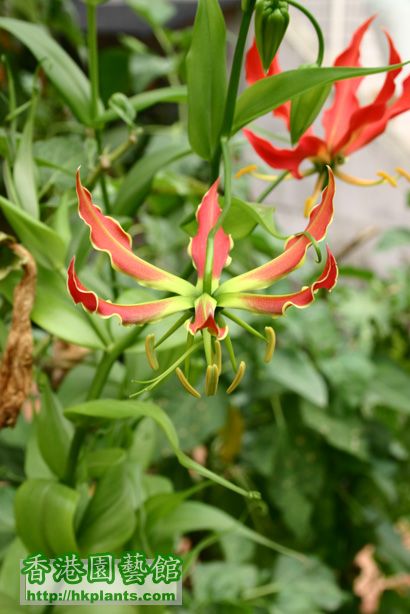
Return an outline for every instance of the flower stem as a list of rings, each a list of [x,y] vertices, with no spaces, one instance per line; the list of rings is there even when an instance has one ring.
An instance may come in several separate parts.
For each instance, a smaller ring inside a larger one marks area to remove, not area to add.
[[[324,39],[322,31],[319,24],[313,15],[305,7],[294,0],[288,0],[288,3],[293,6],[300,11],[309,19],[315,30],[318,40],[318,50],[316,62],[317,66],[321,66],[323,61],[324,51]]]
[[[105,352],[98,366],[87,396],[87,401],[99,398],[100,395],[113,365],[120,355],[137,340],[146,326],[145,325],[138,327],[133,327],[130,332],[123,336]]]
[[[87,42],[88,52],[89,74],[91,85],[91,113],[93,121],[97,121],[99,98],[99,81],[98,58],[97,33],[97,29],[96,6],[91,2],[87,2]]]
[[[234,115],[242,67],[244,52],[248,33],[256,0],[252,0],[243,14],[234,54],[226,101],[224,120],[222,130],[222,136],[230,136]]]
[[[235,49],[228,87],[224,115],[224,119],[222,125],[221,137],[225,136],[229,137],[231,132],[234,116],[239,85],[242,68],[244,52],[248,33],[256,0],[251,0],[243,13]],[[222,149],[220,146],[215,153],[214,157],[211,164],[211,182],[215,181],[219,175],[219,169],[222,153]]]
[[[284,180],[285,180],[290,173],[286,170],[277,177],[259,196],[256,201],[258,203],[262,203],[269,194]]]
[[[75,478],[78,458],[87,433],[87,429],[82,426],[77,426],[72,439],[68,457],[65,475],[61,481],[68,486],[75,486]]]
[[[221,147],[223,155],[224,167],[224,187],[225,195],[224,208],[212,230],[209,233],[207,239],[205,265],[203,287],[205,293],[212,294],[212,281],[213,271],[214,249],[214,241],[216,234],[221,227],[229,211],[232,202],[231,183],[231,163],[227,138],[223,137],[221,140]]]

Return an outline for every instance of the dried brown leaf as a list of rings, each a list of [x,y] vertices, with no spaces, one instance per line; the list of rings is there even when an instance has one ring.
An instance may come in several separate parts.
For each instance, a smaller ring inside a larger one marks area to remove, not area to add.
[[[24,271],[22,279],[14,289],[13,298],[13,310],[12,321],[5,349],[0,364],[0,428],[14,426],[16,422],[20,409],[30,390],[32,381],[33,341],[30,317],[35,295],[37,271],[35,261],[31,255],[25,248],[8,237],[4,240],[4,235],[0,239],[7,242],[7,246],[20,260]]]
[[[399,574],[387,577],[382,574],[374,558],[374,553],[375,549],[373,545],[368,544],[358,552],[355,558],[355,564],[360,568],[360,573],[354,581],[354,592],[361,600],[361,605],[360,610],[362,614],[376,614],[379,610],[379,602],[385,590],[393,590],[400,592],[406,589],[410,586],[410,574]]]

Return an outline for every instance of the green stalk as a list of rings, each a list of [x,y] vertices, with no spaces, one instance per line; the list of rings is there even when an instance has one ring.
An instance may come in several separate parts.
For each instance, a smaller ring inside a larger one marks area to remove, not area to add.
[[[91,85],[91,109],[92,119],[96,122],[98,114],[99,94],[99,82],[98,59],[97,30],[97,25],[96,6],[91,2],[87,2],[87,42],[88,52],[89,74]]]
[[[105,351],[99,364],[87,396],[87,402],[99,398],[110,373],[112,367],[121,354],[136,341],[146,326],[144,325],[140,327],[133,327],[131,331],[120,339]],[[75,477],[77,464],[83,444],[88,432],[86,427],[81,426],[77,426],[72,440],[68,457],[66,472],[62,482],[70,486],[75,486]]]
[[[227,138],[223,137],[221,140],[221,147],[223,155],[224,167],[224,182],[225,198],[223,211],[219,217],[217,222],[209,234],[207,240],[205,265],[203,287],[203,291],[208,294],[212,294],[212,280],[213,268],[214,246],[214,240],[217,232],[222,225],[228,213],[232,203],[231,180],[231,163]]]
[[[65,475],[62,480],[62,483],[72,487],[75,486],[75,480],[77,464],[81,449],[87,434],[87,429],[81,426],[77,426],[72,439],[68,457],[66,471]]]
[[[308,18],[315,30],[318,40],[318,50],[316,62],[317,66],[321,66],[323,61],[324,51],[324,39],[322,31],[319,24],[313,15],[305,7],[294,0],[288,0],[288,3],[300,11]]]
[[[242,68],[244,52],[248,33],[256,0],[250,0],[246,9],[243,13],[235,49],[228,87],[221,136],[229,137],[231,132],[234,116],[239,85]],[[219,169],[222,152],[222,148],[218,147],[211,164],[211,182],[215,181],[219,175]]]
[[[137,340],[146,326],[145,325],[138,327],[133,327],[130,332],[123,336],[104,352],[103,356],[98,366],[87,396],[88,401],[99,398],[110,373],[112,367],[121,354]]]
[[[291,173],[288,171],[284,171],[260,194],[256,201],[258,203],[262,203],[265,199],[283,180],[287,178],[287,176]]]

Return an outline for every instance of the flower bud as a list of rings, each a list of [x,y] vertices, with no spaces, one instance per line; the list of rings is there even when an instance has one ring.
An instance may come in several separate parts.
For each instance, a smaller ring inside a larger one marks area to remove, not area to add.
[[[286,32],[289,22],[288,2],[281,0],[257,0],[255,8],[255,31],[256,43],[265,73],[268,70],[273,59],[276,54]]]

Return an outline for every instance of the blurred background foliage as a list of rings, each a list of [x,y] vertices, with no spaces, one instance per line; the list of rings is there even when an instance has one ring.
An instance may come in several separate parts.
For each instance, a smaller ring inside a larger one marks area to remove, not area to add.
[[[375,560],[382,576],[410,574],[409,420],[410,408],[410,269],[406,260],[383,279],[370,269],[344,264],[346,254],[340,254],[341,275],[338,287],[307,310],[290,309],[286,317],[274,323],[279,343],[270,366],[261,361],[261,348],[233,326],[236,348],[249,367],[243,384],[232,398],[222,391],[212,399],[197,400],[187,395],[173,376],[150,397],[164,409],[176,427],[182,450],[215,472],[262,494],[262,501],[246,500],[183,469],[174,457],[167,438],[151,419],[108,421],[89,432],[78,470],[84,481],[71,507],[67,504],[63,515],[53,516],[53,489],[29,494],[43,499],[49,524],[69,542],[73,526],[81,553],[142,547],[148,552],[173,550],[184,555],[186,571],[183,612],[314,614],[322,612],[359,613],[362,598],[356,577]],[[89,256],[88,235],[77,216],[72,174],[80,163],[85,176],[91,176],[99,161],[92,132],[73,117],[28,50],[2,29],[0,41],[13,75],[17,111],[10,118],[7,62],[0,69],[0,152],[6,161],[10,124],[14,121],[18,152],[34,159],[33,175],[41,215],[30,221],[1,204],[0,229],[15,235],[35,254],[39,265],[38,296],[33,314],[37,381],[15,427],[0,432],[0,610],[6,612],[19,612],[17,562],[26,551],[48,543],[53,554],[56,535],[32,536],[25,519],[14,512],[15,491],[28,478],[58,482],[73,428],[61,411],[85,400],[102,349],[101,338],[124,334],[116,322],[100,322],[74,307],[55,268],[55,253],[61,253],[60,269],[68,247],[81,267]],[[104,131],[102,148],[108,154],[127,143],[105,177],[108,195],[121,203],[119,219],[134,234],[141,256],[179,272],[189,262],[184,252],[194,209],[206,189],[207,166],[192,155],[178,159],[186,144],[178,117],[186,112],[183,104],[160,104],[138,111],[137,122],[125,99],[114,95],[134,96],[159,86],[177,86],[185,81],[184,60],[191,41],[191,26],[171,30],[164,24],[177,15],[169,2],[127,1],[146,29],[136,37],[125,28],[118,36],[102,33],[100,58],[101,96],[116,118]],[[2,0],[1,15],[45,25],[75,60],[83,64],[86,49],[74,2],[40,0]],[[259,264],[281,246],[250,213],[232,214],[228,226],[236,240],[234,274]],[[142,341],[137,341],[113,368],[103,390],[102,398],[125,398],[137,389],[132,380],[150,377]],[[110,296],[112,281],[108,259],[96,253],[82,275],[100,295]],[[5,347],[10,320],[12,290],[20,273],[12,271],[0,281],[0,351]],[[383,592],[376,613],[403,614],[410,609],[409,593],[402,588]],[[118,274],[115,290],[120,301],[150,300],[150,290],[137,288],[126,278]],[[409,229],[401,228],[380,235],[375,249],[384,252],[410,242]],[[158,353],[162,365],[179,355],[185,339],[177,334]],[[279,552],[258,534],[304,555],[303,559]],[[28,124],[35,133],[28,152],[18,148]],[[235,184],[235,192],[245,200],[251,198],[248,178]],[[361,569],[356,556],[370,543],[375,549]],[[272,206],[257,212],[261,221],[273,225]],[[241,163],[242,137],[234,139],[237,169]],[[86,484],[92,481],[98,490],[90,507]],[[281,281],[277,289],[286,292],[299,286],[296,282]],[[202,365],[193,362],[193,383],[202,376]],[[92,189],[95,202],[103,200],[99,184]],[[0,190],[7,196],[7,172]],[[130,129],[139,136],[129,142]],[[46,251],[53,250],[52,267]],[[124,175],[131,191],[124,190]],[[0,252],[2,269],[6,257]]]

